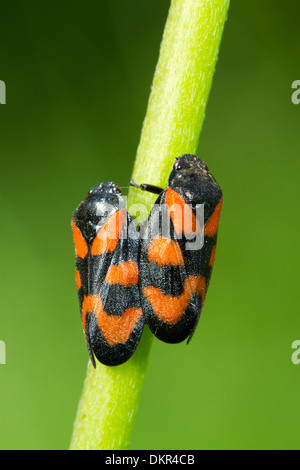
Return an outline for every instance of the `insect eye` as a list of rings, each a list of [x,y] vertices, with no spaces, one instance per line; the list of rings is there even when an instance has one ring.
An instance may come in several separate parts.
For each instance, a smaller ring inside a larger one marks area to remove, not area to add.
[[[182,167],[182,163],[180,161],[176,161],[173,166],[173,169],[176,170],[180,170]]]
[[[114,193],[121,193],[121,189],[117,186],[114,186],[112,189]]]

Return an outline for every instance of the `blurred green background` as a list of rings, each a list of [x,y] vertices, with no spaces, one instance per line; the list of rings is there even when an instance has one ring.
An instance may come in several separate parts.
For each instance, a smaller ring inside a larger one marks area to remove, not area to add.
[[[70,220],[73,211],[93,185],[109,178],[126,187],[130,178],[170,0],[137,1],[93,0],[68,2],[24,0],[16,2],[2,2],[0,9],[0,79],[6,82],[8,103],[0,107],[1,195],[1,294],[0,339],[6,343],[7,365],[0,365],[0,449],[62,449],[68,447],[86,370],[88,356],[83,338],[74,279],[74,256]],[[131,445],[131,449],[196,449],[299,448],[300,390],[300,365],[291,363],[292,341],[300,339],[299,290],[299,191],[300,107],[291,103],[291,83],[300,78],[300,44],[299,21],[300,6],[298,1],[255,0],[248,2],[232,0],[198,151],[224,190],[224,202],[215,267],[201,321],[191,344],[167,345],[154,339],[153,346]]]

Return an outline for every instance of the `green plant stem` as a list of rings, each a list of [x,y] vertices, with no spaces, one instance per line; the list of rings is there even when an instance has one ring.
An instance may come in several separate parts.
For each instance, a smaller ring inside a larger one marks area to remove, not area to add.
[[[209,92],[211,85],[223,29],[230,0],[173,0],[170,9],[163,37],[159,57],[133,172],[133,179],[138,183],[149,183],[162,187],[166,187],[168,175],[175,157],[185,153],[195,153],[204,117]],[[125,449],[129,446],[132,430],[146,370],[153,337],[146,326],[140,344],[132,358],[123,365],[115,367],[107,367],[97,363],[96,370],[89,364],[83,391],[74,427],[71,445],[71,449]],[[133,188],[129,191],[128,204],[129,211],[134,214],[137,208],[132,204],[142,204],[147,207],[141,218],[145,218],[157,196]]]

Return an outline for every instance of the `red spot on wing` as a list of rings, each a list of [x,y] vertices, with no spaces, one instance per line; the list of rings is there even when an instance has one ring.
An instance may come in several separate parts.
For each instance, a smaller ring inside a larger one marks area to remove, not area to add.
[[[204,228],[204,235],[207,236],[211,237],[215,235],[216,235],[217,231],[222,208],[223,198],[221,198],[220,202],[219,202],[214,211],[210,217],[207,221]]]
[[[108,270],[106,277],[105,282],[109,284],[120,284],[129,287],[127,286],[137,285],[139,276],[138,268],[135,262],[130,259],[130,260],[120,263],[116,265],[111,265]]]
[[[99,327],[104,338],[110,347],[111,346],[126,342],[129,338],[135,326],[141,317],[142,315],[142,309],[133,307],[128,309],[120,316],[109,315],[104,311],[102,301],[99,295],[93,295],[84,296],[82,304],[82,316],[83,328],[85,332],[85,320],[87,313],[94,313]]]
[[[73,239],[74,237],[75,251],[77,256],[83,259],[87,255],[88,251],[88,247],[86,242],[83,237],[79,229],[76,225],[73,219],[72,219]]]
[[[212,250],[209,262],[209,266],[212,267],[213,267],[215,259],[216,249],[216,244],[215,244],[212,249]]]
[[[76,270],[75,277],[77,290],[79,290],[80,289],[82,284],[81,282],[81,278],[79,270]]]
[[[205,278],[202,276],[195,276],[191,275],[185,279],[184,286],[184,290],[181,295],[178,296],[164,295],[160,289],[150,286],[143,288],[143,294],[150,303],[155,314],[162,322],[169,324],[176,324],[183,316],[191,300],[194,295],[201,295],[203,304],[205,296],[206,282]]]
[[[99,231],[94,240],[92,245],[91,252],[92,255],[99,255],[103,254],[107,252],[113,252],[116,248],[124,225],[126,220],[126,214],[124,208],[114,213],[107,221]]]
[[[177,235],[189,235],[196,234],[200,233],[200,226],[194,213],[192,209],[177,192],[170,188],[168,188],[166,192],[165,200],[168,207],[170,217],[175,231]]]
[[[178,242],[162,236],[157,236],[151,243],[148,249],[148,258],[150,263],[155,263],[159,266],[177,266],[181,265],[184,266],[184,262],[180,246]]]

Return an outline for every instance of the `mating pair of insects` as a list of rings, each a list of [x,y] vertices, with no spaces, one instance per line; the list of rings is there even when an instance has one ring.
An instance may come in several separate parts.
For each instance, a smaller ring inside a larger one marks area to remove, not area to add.
[[[203,161],[193,155],[184,155],[176,159],[165,190],[148,184],[132,185],[159,195],[150,213],[144,235],[138,230],[126,208],[120,189],[112,182],[104,182],[94,187],[73,214],[72,223],[76,257],[76,281],[83,329],[91,363],[96,366],[95,357],[103,364],[111,366],[122,364],[130,358],[136,349],[146,322],[155,337],[168,343],[178,343],[187,338],[189,342],[196,328],[204,302],[214,263],[218,227],[222,206],[222,190]],[[187,243],[201,232],[203,244],[187,250]],[[163,228],[162,220],[166,213],[169,223],[168,234]],[[200,222],[196,207],[203,205],[204,216]],[[131,236],[128,236],[128,225],[131,229]]]

